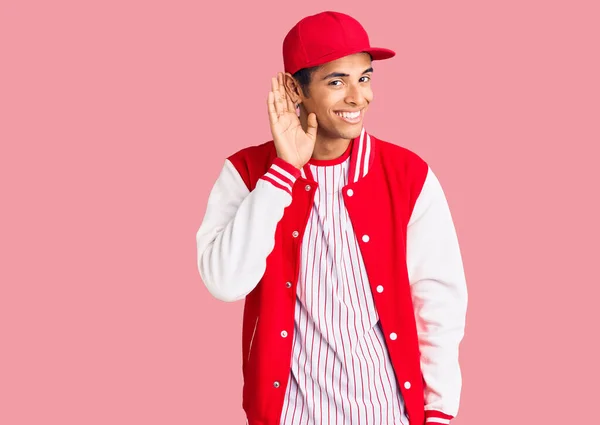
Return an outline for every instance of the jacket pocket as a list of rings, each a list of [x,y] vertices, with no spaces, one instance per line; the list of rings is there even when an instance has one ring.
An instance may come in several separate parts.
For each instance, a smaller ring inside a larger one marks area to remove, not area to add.
[[[254,340],[256,332],[259,319],[259,316],[257,316],[256,319],[255,324],[251,338],[249,345],[248,353],[247,362],[249,362],[252,351],[253,345]]]

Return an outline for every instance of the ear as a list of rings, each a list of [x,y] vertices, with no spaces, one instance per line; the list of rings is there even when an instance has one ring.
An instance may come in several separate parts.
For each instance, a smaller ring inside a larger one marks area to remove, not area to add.
[[[286,72],[284,75],[284,84],[287,96],[291,99],[295,106],[296,105],[302,102],[303,97],[301,91],[301,89],[298,83],[290,73]]]

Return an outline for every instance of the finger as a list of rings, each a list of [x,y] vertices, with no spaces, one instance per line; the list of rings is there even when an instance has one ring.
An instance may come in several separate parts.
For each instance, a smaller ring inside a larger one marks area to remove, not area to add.
[[[267,99],[268,108],[269,118],[271,125],[273,125],[278,122],[278,115],[275,108],[274,101],[274,94],[271,90],[268,95],[268,101]]]
[[[279,87],[277,77],[272,77],[271,84],[271,90],[270,95],[273,98],[269,97],[273,103],[273,108],[275,112],[277,117],[279,117],[282,113],[282,109],[280,105],[280,100]]]
[[[283,106],[283,102],[279,90],[274,90],[276,91],[273,91],[274,98],[275,108],[276,111],[278,116],[280,116],[284,113]]]
[[[316,137],[317,131],[318,122],[317,124],[316,114],[314,113],[310,113],[307,120],[307,134],[313,139],[317,138]]]
[[[282,110],[284,113],[288,112],[288,102],[286,94],[284,89],[282,87],[281,92],[281,104]]]
[[[288,102],[284,84],[283,81],[283,75],[280,71],[277,75],[278,86],[278,90],[281,104],[280,103],[282,113],[284,113],[288,112]]]
[[[285,93],[282,91],[282,87],[278,85],[277,89],[273,91],[275,98],[275,106],[278,116],[280,116],[285,113],[287,112],[287,102],[285,97]]]

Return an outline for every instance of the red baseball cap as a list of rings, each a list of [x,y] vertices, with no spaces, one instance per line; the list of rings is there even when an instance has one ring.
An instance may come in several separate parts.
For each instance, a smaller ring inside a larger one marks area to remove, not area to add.
[[[283,49],[284,71],[293,74],[303,68],[315,66],[338,59],[345,56],[362,52],[370,53],[373,60],[387,59],[395,56],[395,52],[389,49],[383,48],[371,47],[367,33],[363,27],[357,20],[346,14],[332,11],[327,11],[308,16],[299,21],[288,33],[283,42]]]

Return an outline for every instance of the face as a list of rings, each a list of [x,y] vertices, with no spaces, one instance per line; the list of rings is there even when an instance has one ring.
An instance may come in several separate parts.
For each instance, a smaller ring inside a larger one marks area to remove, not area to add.
[[[373,93],[371,88],[372,66],[370,55],[366,53],[357,53],[327,63],[313,73],[309,86],[308,97],[305,97],[299,87],[297,88],[298,98],[304,111],[304,119],[312,112],[316,113],[318,125],[318,135],[332,139],[352,139],[358,137],[361,131],[365,114],[369,104],[373,98]]]

